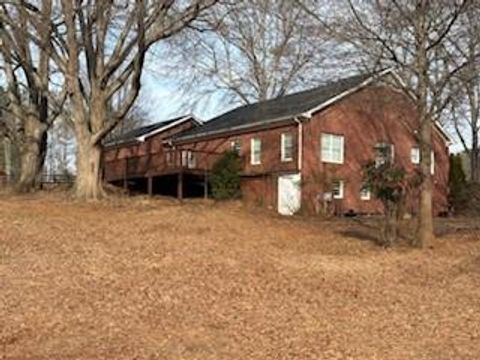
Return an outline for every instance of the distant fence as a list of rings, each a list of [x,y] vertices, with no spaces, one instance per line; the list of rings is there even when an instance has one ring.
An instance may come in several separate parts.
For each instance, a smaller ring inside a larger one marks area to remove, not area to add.
[[[46,185],[67,184],[71,184],[75,182],[75,177],[71,175],[65,174],[41,174],[41,185]],[[15,184],[16,178],[12,176],[8,175],[0,175],[0,186],[6,186]]]
[[[75,177],[71,175],[67,174],[42,174],[41,181],[42,184],[69,184],[74,183],[75,179]]]
[[[10,184],[13,183],[14,180],[13,177],[12,177],[8,175],[0,174],[0,185],[5,186]]]

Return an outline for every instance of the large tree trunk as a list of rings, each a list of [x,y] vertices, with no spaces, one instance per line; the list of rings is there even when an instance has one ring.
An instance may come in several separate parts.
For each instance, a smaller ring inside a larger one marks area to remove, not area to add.
[[[398,214],[399,206],[397,203],[387,200],[384,205],[385,214],[384,217],[384,225],[382,231],[382,245],[386,247],[390,247],[396,243],[398,235]]]
[[[421,194],[420,193],[419,215],[419,219],[416,238],[414,242],[414,246],[419,247],[426,247],[432,244],[434,237],[433,212],[432,197],[433,191],[432,180],[431,176],[429,176],[423,180]]]
[[[101,157],[102,151],[101,146],[97,144],[93,145],[90,142],[90,138],[78,139],[77,150],[77,169],[75,189],[75,194],[78,198],[86,200],[96,200],[105,196],[105,194],[102,183],[101,170]]]
[[[421,191],[419,203],[419,212],[417,232],[413,245],[419,247],[425,247],[430,245],[434,238],[433,218],[432,207],[432,191],[431,164],[432,136],[432,130],[433,124],[431,116],[428,110],[429,106],[428,85],[429,81],[428,64],[428,26],[427,24],[428,0],[417,1],[416,10],[416,21],[415,25],[416,39],[416,69],[418,73],[418,82],[416,91],[420,130],[419,138],[421,158],[420,162],[421,176]]]
[[[46,126],[39,124],[30,119],[25,127],[24,141],[20,148],[20,164],[19,175],[15,190],[20,193],[24,193],[38,190],[41,184],[41,176],[45,160],[47,148],[47,133]]]
[[[426,247],[432,244],[434,237],[433,212],[433,185],[431,171],[431,153],[432,123],[427,117],[423,116],[421,117],[420,132],[421,164],[420,163],[421,175],[421,190],[419,202],[419,212],[417,232],[413,245],[417,247]]]
[[[75,130],[77,142],[77,170],[75,188],[75,194],[77,198],[84,200],[98,200],[106,195],[104,190],[102,181],[101,164],[102,151],[101,140],[95,141],[95,133],[99,131],[105,122],[107,111],[106,112],[107,105],[102,94],[100,93],[93,95],[94,100],[91,106],[90,112],[87,113],[83,112],[83,102],[76,102],[76,106],[80,115],[75,121]]]

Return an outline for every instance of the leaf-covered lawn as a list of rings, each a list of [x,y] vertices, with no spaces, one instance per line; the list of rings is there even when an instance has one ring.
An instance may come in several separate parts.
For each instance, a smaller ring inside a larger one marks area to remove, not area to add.
[[[0,197],[0,359],[384,359],[474,359],[480,357],[480,236],[466,225],[453,227],[457,231],[445,231],[430,250],[414,250],[401,246],[389,251],[379,248],[361,234],[364,230],[355,220],[324,221],[296,218],[283,218],[257,210],[249,210],[238,204],[217,204],[198,202],[179,203],[166,200],[122,199],[96,204],[71,203],[61,196]]]

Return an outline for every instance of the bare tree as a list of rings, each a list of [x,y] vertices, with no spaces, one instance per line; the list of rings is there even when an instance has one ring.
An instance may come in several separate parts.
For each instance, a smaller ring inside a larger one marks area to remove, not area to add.
[[[452,95],[448,86],[454,78],[469,62],[454,44],[461,37],[462,29],[460,20],[466,13],[471,2],[467,0],[417,1],[378,1],[362,2],[354,0],[345,0],[342,4],[342,18],[318,13],[315,8],[307,8],[310,14],[316,18],[330,33],[338,39],[355,46],[366,67],[371,71],[389,67],[396,68],[399,79],[394,84],[408,95],[415,104],[418,112],[419,120],[418,138],[421,154],[421,192],[419,207],[419,218],[415,245],[420,247],[429,245],[434,237],[433,229],[432,202],[433,185],[430,170],[433,128],[435,123],[450,103]]]
[[[59,10],[63,26],[56,34],[54,52],[54,58],[64,75],[70,97],[70,101],[77,143],[77,163],[76,196],[85,199],[95,199],[104,195],[100,171],[101,143],[107,135],[128,113],[138,96],[146,53],[151,46],[160,40],[171,37],[190,25],[204,10],[215,4],[216,0],[171,0],[89,1],[62,0]],[[120,89],[127,89],[123,103],[113,112],[109,112],[111,100]]]
[[[6,90],[8,101],[4,109],[6,114],[3,118],[2,128],[5,135],[18,147],[20,154],[20,172],[16,190],[23,192],[30,191],[38,187],[40,174],[44,163],[47,144],[47,131],[60,110],[62,102],[57,100],[61,95],[58,89],[52,89],[51,84],[52,67],[50,37],[53,30],[51,19],[53,12],[52,0],[41,0],[35,8],[36,16],[32,17],[27,4],[20,1],[11,1],[1,0],[0,5],[0,68],[6,80]]]
[[[74,171],[75,147],[75,135],[73,129],[73,124],[71,120],[71,116],[68,111],[64,111],[54,123],[49,130],[49,138],[45,163],[45,173],[50,178],[57,176],[60,176],[65,179],[73,177]]]
[[[284,95],[289,91],[325,81],[331,62],[333,40],[329,40],[321,30],[320,26],[308,16],[303,9],[290,0],[242,0],[219,5],[209,12],[206,20],[209,26],[209,31],[200,32],[189,31],[169,42],[168,52],[175,55],[174,61],[162,62],[152,67],[154,71],[171,76],[181,87],[189,105],[205,104],[212,98],[225,103],[239,103],[246,104]]]
[[[148,115],[138,98],[137,100],[132,106],[129,111],[117,124],[106,137],[104,141],[108,141],[126,133],[136,128],[140,127],[144,125],[148,122]],[[124,99],[127,94],[125,94],[120,91],[115,97],[112,101],[110,105],[110,112],[114,113],[119,110],[119,107],[122,106]]]
[[[459,40],[461,47],[457,41],[454,45],[460,48],[466,59],[468,59],[468,65],[458,73],[451,87],[451,91],[456,93],[451,105],[452,110],[450,114],[451,118],[446,120],[452,120],[455,131],[469,159],[469,173],[471,182],[480,182],[480,59],[477,57],[480,52],[480,27],[478,20],[480,13],[480,6],[472,7],[463,19],[463,36]]]

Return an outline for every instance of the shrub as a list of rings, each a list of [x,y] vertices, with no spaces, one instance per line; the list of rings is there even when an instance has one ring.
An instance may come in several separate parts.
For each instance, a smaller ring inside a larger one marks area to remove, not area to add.
[[[399,209],[404,198],[408,185],[406,179],[406,173],[403,168],[390,162],[386,162],[380,165],[372,161],[365,166],[363,174],[364,180],[364,188],[369,189],[373,196],[382,202],[384,209],[384,222],[382,232],[381,244],[385,246],[389,246],[393,245],[397,238],[398,234],[398,225]]]
[[[460,154],[450,154],[450,160],[449,177],[448,181],[449,185],[449,202],[450,206],[456,211],[460,209],[464,209],[468,205],[470,197],[469,194],[469,188],[467,185],[466,176],[463,169],[462,163],[462,159]]]
[[[213,199],[221,200],[238,198],[241,194],[240,185],[241,177],[240,179],[241,162],[237,153],[233,151],[228,151],[221,156],[215,163],[212,169],[212,173],[210,177],[210,181],[212,192]]]

